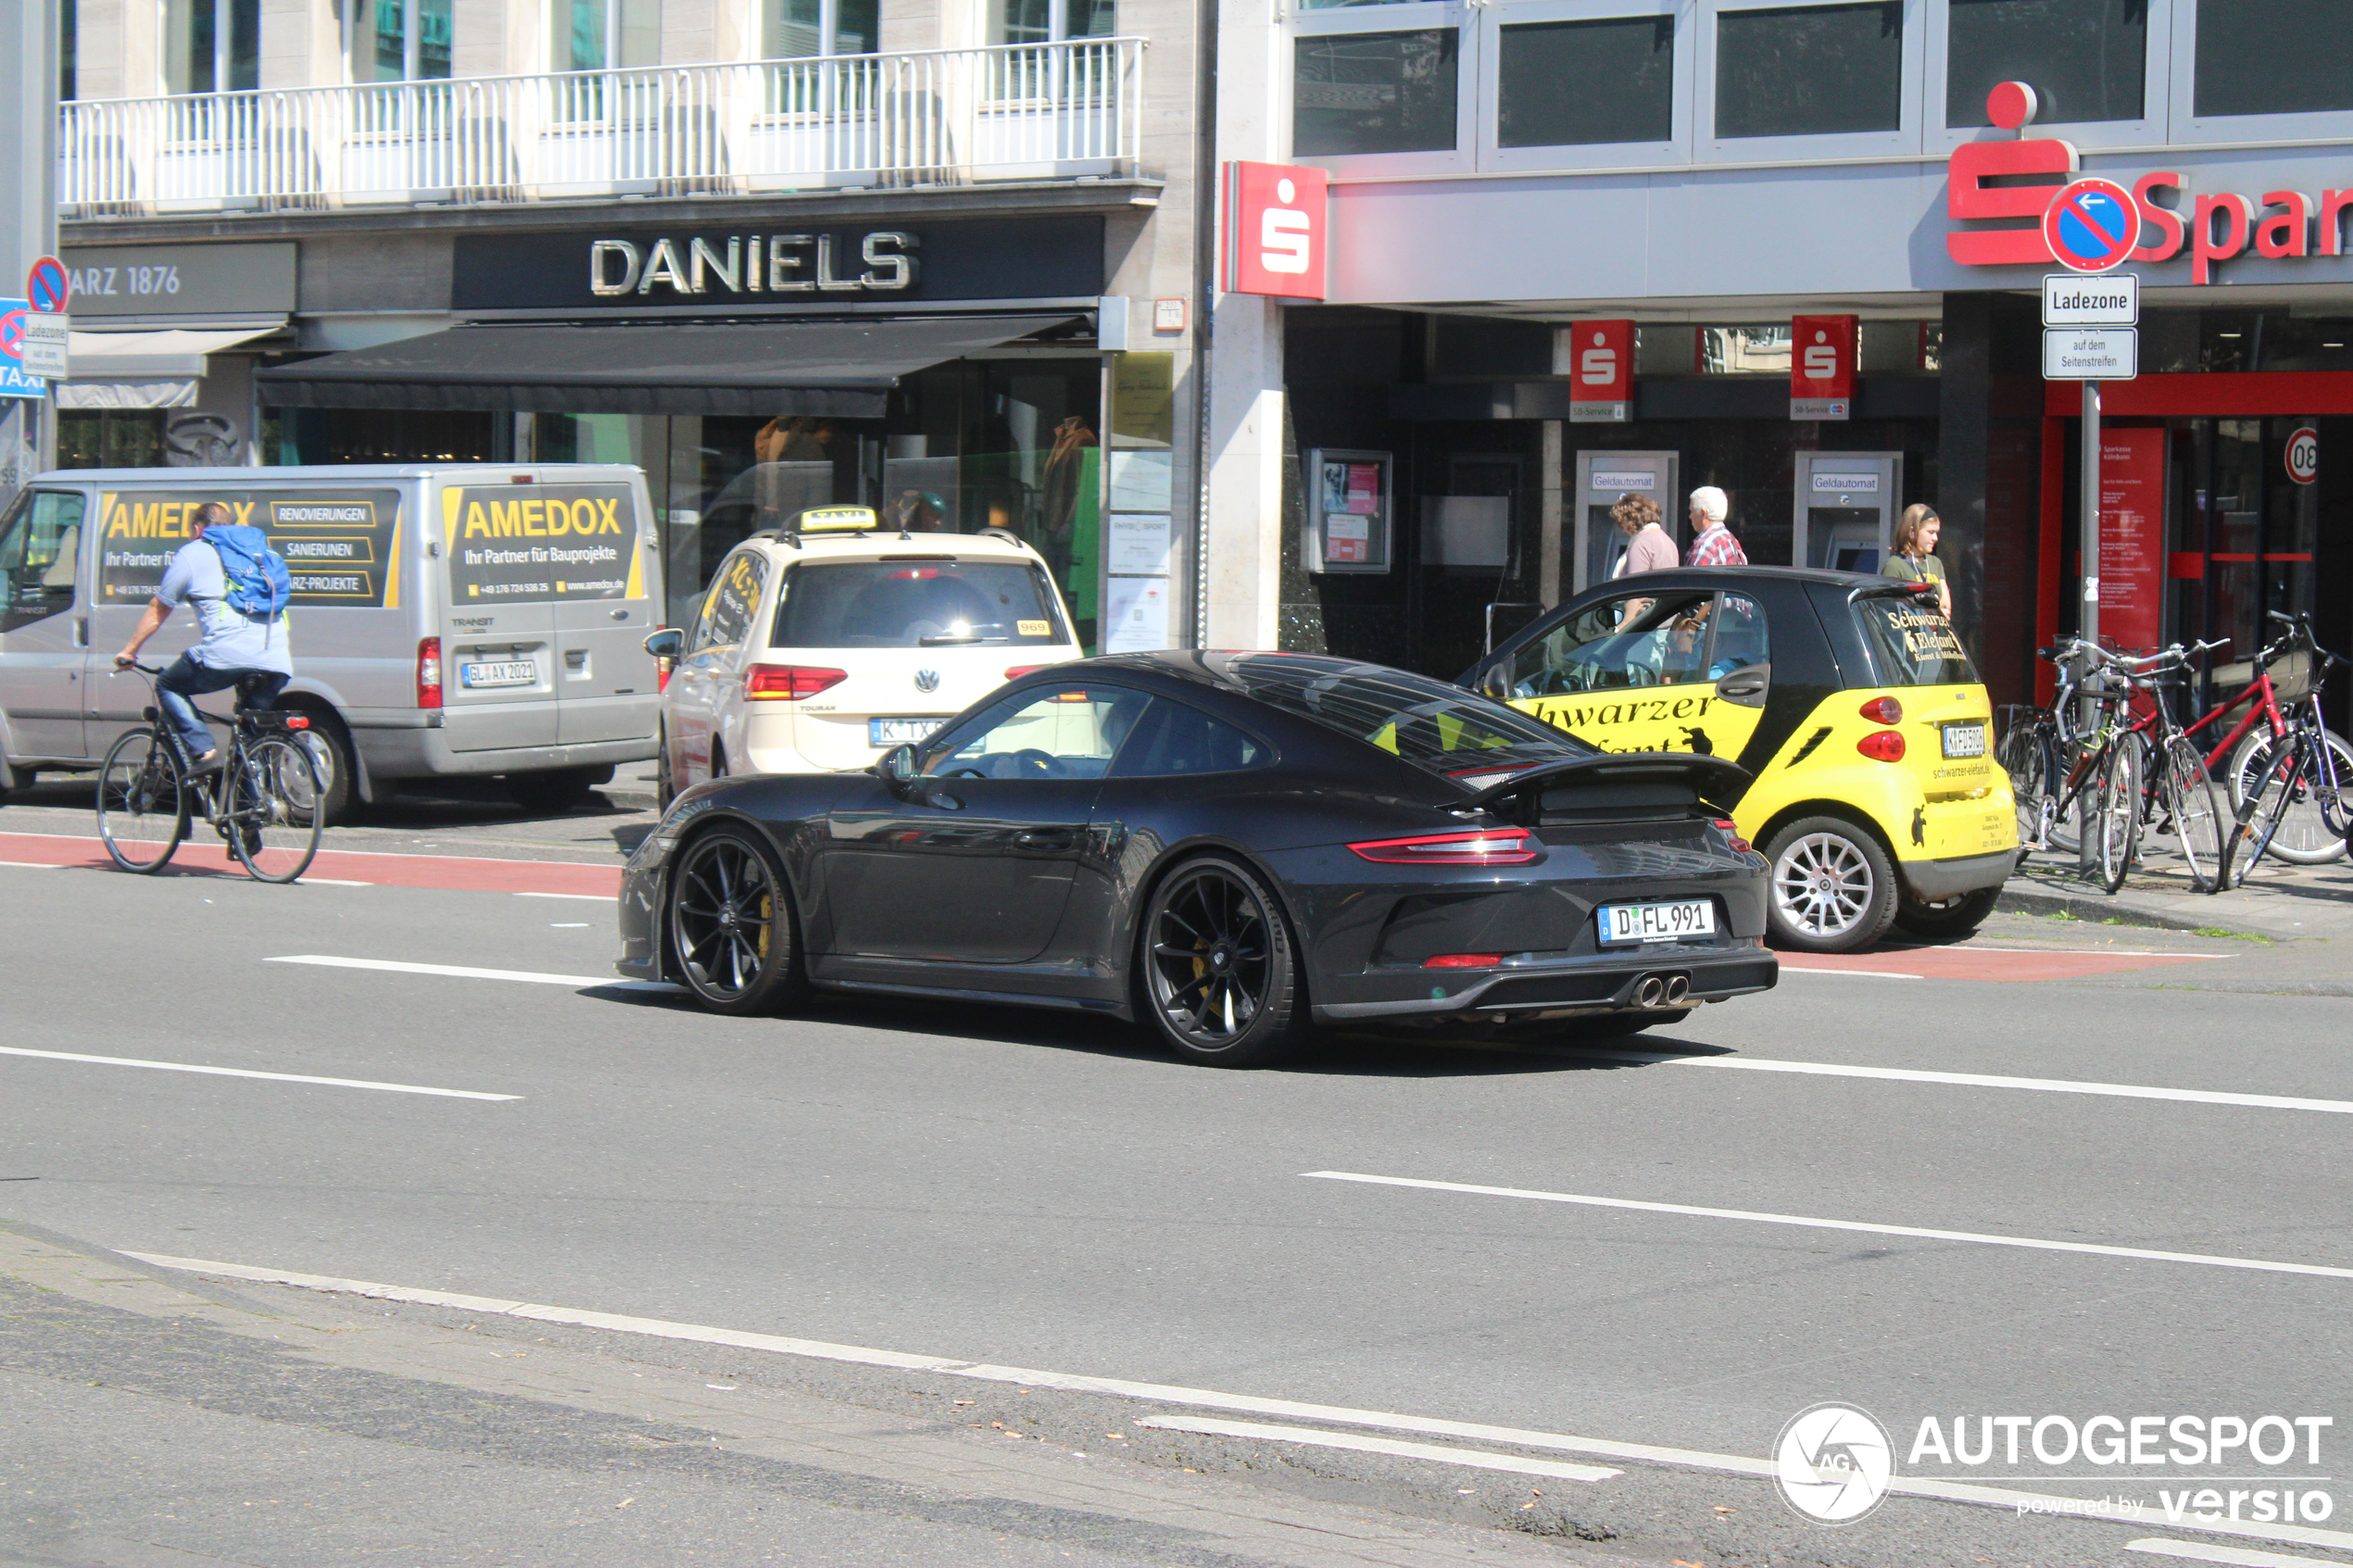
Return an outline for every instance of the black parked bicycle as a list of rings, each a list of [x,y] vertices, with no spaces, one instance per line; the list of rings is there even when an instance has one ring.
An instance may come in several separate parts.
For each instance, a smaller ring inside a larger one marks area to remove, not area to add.
[[[201,717],[232,732],[220,770],[199,775],[181,741],[152,704],[144,710],[145,724],[128,731],[110,747],[101,771],[97,810],[98,831],[111,858],[122,870],[148,875],[167,865],[198,817],[219,833],[238,862],[257,880],[285,884],[298,878],[314,859],[321,834],[320,778],[314,760],[301,741],[308,716],[273,709],[241,709],[232,719],[199,711]],[[159,669],[136,663],[130,667],[153,682]]]

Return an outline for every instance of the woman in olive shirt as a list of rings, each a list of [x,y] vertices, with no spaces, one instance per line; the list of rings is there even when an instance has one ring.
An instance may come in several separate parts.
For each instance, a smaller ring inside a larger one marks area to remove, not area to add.
[[[1882,575],[1905,581],[1936,584],[1940,611],[1949,619],[1951,611],[1951,594],[1943,561],[1934,554],[1941,533],[1941,521],[1936,512],[1925,504],[1916,503],[1905,508],[1895,526],[1891,554],[1882,568]]]

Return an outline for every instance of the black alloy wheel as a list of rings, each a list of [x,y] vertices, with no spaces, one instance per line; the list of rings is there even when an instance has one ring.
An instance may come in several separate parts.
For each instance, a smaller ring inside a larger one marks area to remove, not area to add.
[[[793,909],[782,872],[764,845],[745,829],[724,824],[697,838],[682,853],[669,882],[668,935],[677,976],[705,1009],[735,1017],[768,1012],[799,1001],[804,991]]]
[[[1164,879],[1150,902],[1139,937],[1140,1003],[1164,1040],[1187,1060],[1233,1068],[1269,1065],[1289,1057],[1305,1039],[1307,1019],[1296,953],[1277,902],[1253,873],[1234,860],[1212,857],[1185,863]]]

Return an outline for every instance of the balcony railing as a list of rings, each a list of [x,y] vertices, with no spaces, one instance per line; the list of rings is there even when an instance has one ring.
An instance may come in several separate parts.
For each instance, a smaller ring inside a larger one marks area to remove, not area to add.
[[[831,187],[1068,178],[1134,172],[1139,128],[1141,39],[1119,38],[974,49],[74,102],[62,105],[59,201],[66,218],[713,193],[749,194]]]

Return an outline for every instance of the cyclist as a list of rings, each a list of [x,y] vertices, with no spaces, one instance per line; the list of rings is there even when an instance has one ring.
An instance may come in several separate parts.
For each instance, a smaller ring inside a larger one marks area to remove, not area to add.
[[[229,604],[230,583],[220,552],[203,540],[207,528],[230,525],[233,514],[223,502],[208,502],[196,508],[187,525],[193,537],[175,553],[128,644],[113,659],[117,669],[131,667],[142,646],[184,601],[192,604],[200,625],[200,640],[155,680],[159,703],[172,730],[179,735],[197,775],[219,771],[223,758],[191,698],[237,686],[242,704],[248,709],[269,709],[291,678],[292,670],[284,611],[267,618],[246,614]]]

